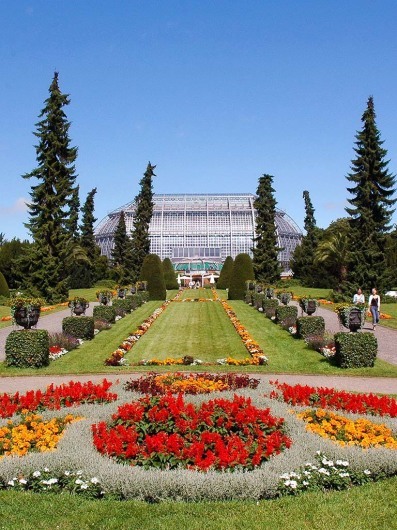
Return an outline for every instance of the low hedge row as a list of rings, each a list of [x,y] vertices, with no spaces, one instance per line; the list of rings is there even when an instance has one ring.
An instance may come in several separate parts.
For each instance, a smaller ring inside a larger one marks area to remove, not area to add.
[[[378,346],[377,339],[372,333],[365,332],[355,333],[340,332],[334,335],[335,341],[335,349],[336,347],[335,360],[336,364],[342,368],[373,367],[376,358]]]
[[[114,323],[115,322],[116,312],[113,306],[104,306],[100,305],[102,306],[95,306],[93,310],[93,315],[95,321],[97,319],[104,320],[110,323]],[[118,301],[120,300],[116,301],[114,302],[120,302]]]
[[[94,336],[94,317],[79,316],[81,317],[67,317],[62,320],[62,332],[64,333],[83,340],[92,340]],[[106,306],[97,306],[100,308]]]
[[[289,326],[295,326],[298,316],[298,308],[295,306],[291,306],[285,305],[287,306],[280,306],[276,308],[276,322],[283,327]]]
[[[319,316],[316,317],[312,316],[308,316],[306,317],[302,317],[298,318],[296,322],[297,330],[297,335],[301,338],[305,338],[311,335],[324,335],[325,331],[325,322],[323,317]]]
[[[14,366],[22,368],[29,367],[40,368],[49,365],[49,336],[47,330],[20,330],[16,331],[12,331],[8,336],[6,340],[5,353],[5,364],[8,366]]]

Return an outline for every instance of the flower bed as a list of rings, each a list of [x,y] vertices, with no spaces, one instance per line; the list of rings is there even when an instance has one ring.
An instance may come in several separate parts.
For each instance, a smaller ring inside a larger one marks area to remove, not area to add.
[[[44,421],[40,415],[34,414],[24,414],[18,424],[9,420],[7,425],[0,428],[0,458],[9,455],[23,456],[30,451],[36,451],[43,452],[55,449],[59,441],[66,426],[73,421],[79,420],[71,415],[68,415],[63,418],[53,418],[48,421]]]
[[[384,447],[390,449],[397,449],[397,441],[392,435],[391,429],[382,424],[375,424],[368,419],[362,418],[352,420],[334,413],[320,408],[321,409],[310,409],[298,414],[297,417],[303,420],[307,423],[306,429],[323,437],[328,438],[341,445],[357,445],[366,449],[370,447]]]
[[[235,390],[242,388],[257,388],[260,380],[251,378],[247,375],[231,374],[220,374],[200,373],[202,374],[176,372],[164,374],[159,374],[152,372],[147,376],[143,376],[136,380],[129,381],[125,385],[125,390],[136,391],[152,395],[156,395],[170,393],[196,394],[207,393],[218,391]]]
[[[354,393],[343,391],[339,391],[332,388],[318,388],[305,385],[290,385],[286,383],[280,383],[276,380],[271,382],[277,389],[270,392],[270,397],[276,399],[281,399],[286,403],[293,405],[308,406],[325,408],[325,407],[352,413],[367,414],[383,416],[397,417],[397,400],[387,396],[379,396],[372,394]]]
[[[67,407],[76,406],[85,403],[104,403],[113,401],[117,399],[117,394],[108,392],[108,390],[113,384],[105,379],[99,384],[95,384],[90,381],[85,383],[75,382],[71,382],[57,386],[50,384],[44,392],[40,390],[27,392],[21,396],[18,392],[13,395],[3,393],[0,397],[0,418],[8,418],[15,414],[24,411],[33,411],[49,409],[52,410],[58,410],[62,407]]]
[[[128,462],[132,465],[170,469],[181,467],[203,471],[211,470],[253,469],[269,458],[291,445],[291,441],[283,432],[283,420],[272,416],[268,410],[262,410],[254,407],[249,399],[237,396],[232,400],[220,399],[212,400],[195,407],[189,403],[185,403],[181,395],[177,397],[169,395],[161,397],[144,397],[137,402],[126,404],[120,407],[110,423],[102,422],[92,426],[94,445],[100,453],[110,456],[121,462]]]

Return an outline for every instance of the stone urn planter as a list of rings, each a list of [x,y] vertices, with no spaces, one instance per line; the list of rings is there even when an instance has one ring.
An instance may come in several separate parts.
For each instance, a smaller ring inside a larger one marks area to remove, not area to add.
[[[318,305],[318,301],[315,299],[306,298],[302,298],[299,302],[299,304],[303,312],[310,316],[314,314],[316,312]]]
[[[80,316],[85,314],[86,309],[89,307],[89,303],[87,299],[77,297],[72,300],[70,300],[68,306],[70,307],[72,316],[73,315]]]
[[[110,304],[112,297],[112,292],[108,290],[104,290],[102,291],[97,291],[96,294],[98,300],[101,305],[105,305],[106,306]]]
[[[365,320],[365,316],[366,310],[365,306],[358,306],[340,306],[336,308],[339,320],[342,325],[347,328],[352,332],[356,332],[364,326]]]
[[[138,291],[146,291],[147,289],[147,281],[139,281],[138,283],[137,281],[136,287]]]
[[[118,298],[120,299],[124,299],[126,295],[126,290],[122,288],[120,289],[118,289]]]
[[[277,292],[277,297],[283,305],[288,305],[292,298],[292,294],[289,292],[279,292],[278,294]]]
[[[37,325],[40,315],[41,307],[44,303],[43,299],[35,298],[15,298],[10,301],[11,313],[14,322],[25,329],[31,329],[32,327]]]
[[[249,291],[254,291],[255,289],[255,282],[253,280],[250,280],[246,281],[246,290]]]

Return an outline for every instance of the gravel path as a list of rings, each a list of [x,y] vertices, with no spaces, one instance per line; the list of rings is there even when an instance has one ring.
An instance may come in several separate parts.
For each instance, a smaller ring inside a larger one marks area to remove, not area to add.
[[[283,374],[255,374],[254,377],[273,380],[278,379],[279,381],[293,384],[298,383],[310,385],[365,392],[390,393],[397,394],[397,378],[371,378],[340,376],[303,375]],[[56,384],[72,381],[100,381],[104,378],[113,381],[131,379],[139,374],[104,374],[51,376],[32,376],[0,377],[0,392],[8,392],[25,391],[31,389],[44,388],[52,382]],[[378,342],[378,357],[392,364],[397,364],[397,330],[390,329],[378,326],[375,332]],[[55,313],[41,316],[36,329],[46,329],[50,332],[60,332],[62,319],[70,315],[70,310],[66,309]],[[320,307],[315,314],[324,318],[326,330],[333,333],[341,331],[337,316],[334,312]],[[5,359],[5,344],[8,334],[14,329],[20,329],[17,327],[10,326],[0,330],[0,361]],[[91,316],[95,303],[91,303],[85,315]],[[371,325],[366,324],[364,331],[373,332]]]

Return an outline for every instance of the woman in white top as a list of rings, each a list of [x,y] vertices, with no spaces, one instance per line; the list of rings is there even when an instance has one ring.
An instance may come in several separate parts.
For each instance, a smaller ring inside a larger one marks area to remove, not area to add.
[[[380,309],[380,297],[377,293],[377,291],[374,287],[371,294],[369,297],[368,304],[368,308],[372,315],[373,323],[373,328],[375,331],[376,325],[379,321]]]
[[[362,292],[361,288],[360,287],[357,291],[357,292],[353,297],[353,303],[356,304],[364,304],[365,302],[365,298],[363,293]]]

